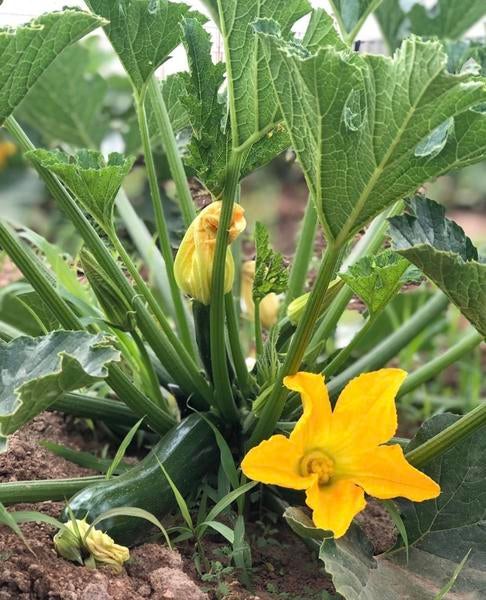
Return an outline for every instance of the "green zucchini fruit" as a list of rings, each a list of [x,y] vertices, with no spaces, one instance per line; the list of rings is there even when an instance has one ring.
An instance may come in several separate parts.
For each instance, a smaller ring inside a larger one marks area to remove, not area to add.
[[[125,507],[136,507],[146,510],[160,519],[177,509],[174,494],[159,465],[160,460],[184,498],[197,488],[205,474],[214,470],[218,463],[219,454],[214,434],[206,422],[198,414],[192,414],[168,432],[142,461],[121,475],[109,480],[104,480],[77,493],[67,504],[78,520],[87,517],[89,523],[101,514],[111,509]],[[144,541],[153,527],[143,519],[119,516],[102,521],[99,527],[110,535],[118,543],[128,546],[132,546]],[[62,516],[64,521],[70,519],[66,508]]]

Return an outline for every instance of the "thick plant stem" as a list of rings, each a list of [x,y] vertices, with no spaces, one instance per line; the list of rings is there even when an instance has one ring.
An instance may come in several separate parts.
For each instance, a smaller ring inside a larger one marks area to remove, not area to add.
[[[133,426],[138,420],[137,416],[121,401],[114,400],[81,394],[72,393],[68,393],[55,402],[48,410],[54,410],[78,417],[96,419],[119,425],[129,427]]]
[[[485,425],[486,425],[486,403],[483,403],[445,429],[416,448],[406,453],[407,460],[416,467],[420,467],[445,452],[466,437]]]
[[[450,300],[441,292],[439,291],[407,321],[392,334],[381,342],[371,351],[355,362],[343,372],[329,382],[328,387],[330,395],[334,396],[340,392],[349,380],[362,373],[383,367],[387,362],[395,356],[436,318],[444,311]]]
[[[4,249],[32,286],[60,322],[62,326],[69,330],[85,330],[83,323],[64,300],[56,291],[47,278],[45,273],[37,262],[35,255],[19,241],[13,232],[0,221],[0,244]],[[155,431],[162,434],[169,430],[175,423],[174,419],[138,390],[118,366],[112,364],[109,368],[109,375],[106,381],[119,397],[139,416],[145,416],[148,423]]]
[[[271,435],[282,413],[287,395],[287,391],[282,384],[285,376],[296,373],[300,367],[307,345],[310,341],[315,324],[319,317],[324,296],[335,274],[341,253],[341,249],[332,245],[327,245],[316,282],[307,302],[305,310],[300,320],[292,340],[284,362],[279,372],[271,394],[263,409],[262,414],[256,425],[250,440],[250,446],[254,446]]]
[[[140,354],[143,367],[146,373],[150,388],[150,393],[145,389],[146,393],[153,399],[155,403],[162,407],[165,411],[169,412],[169,407],[166,400],[162,394],[160,384],[153,364],[148,353],[143,340],[140,336],[137,331],[132,332],[132,336],[138,348]]]
[[[324,369],[323,373],[326,377],[330,377],[340,370],[339,369],[344,365],[352,352],[366,335],[372,328],[376,319],[372,317],[370,317],[352,339],[331,361]]]
[[[196,211],[192,198],[183,164],[177,146],[175,137],[162,93],[155,76],[153,76],[148,85],[148,93],[152,106],[162,144],[168,161],[171,174],[175,184],[182,215],[186,229],[187,229],[196,216]]]
[[[303,293],[305,283],[310,261],[312,257],[317,227],[317,213],[312,198],[309,198],[306,208],[303,223],[298,242],[289,278],[288,288],[282,308],[282,314],[285,314],[285,310],[292,301]]]
[[[402,397],[434,377],[473,349],[485,339],[479,332],[473,330],[461,340],[440,356],[430,361],[409,375],[402,385],[398,393],[398,398]]]
[[[226,316],[229,342],[233,363],[235,370],[239,388],[244,397],[247,397],[250,390],[250,379],[243,352],[239,335],[240,332],[238,322],[238,318],[232,294],[228,292],[225,297]]]
[[[235,199],[238,189],[240,173],[243,157],[240,152],[233,152],[227,167],[227,171],[222,200],[222,208],[218,227],[212,277],[210,316],[211,359],[214,384],[215,403],[224,418],[229,422],[236,423],[239,419],[237,407],[232,392],[225,349],[225,294],[224,287],[226,260],[226,254],[228,250],[228,236],[232,218]]]
[[[317,357],[324,348],[327,341],[353,296],[353,292],[349,286],[345,285],[339,292],[321,321],[313,337],[305,356],[305,362],[309,364],[314,363]],[[366,255],[371,255],[378,251],[383,244],[388,226],[388,218],[396,214],[400,213],[403,208],[403,201],[399,201],[386,213],[380,214],[371,224],[365,234],[355,246],[343,263],[341,270],[346,271],[349,266],[355,263],[361,258]]]
[[[174,261],[170,241],[169,232],[163,211],[162,201],[160,193],[152,150],[145,107],[145,94],[140,95],[136,94],[135,99],[138,120],[151,196],[160,248],[167,270],[167,274],[176,316],[176,324],[184,344],[188,351],[194,352],[191,335],[183,300],[174,275]]]
[[[181,363],[181,359],[173,347],[159,329],[156,322],[128,281],[102,240],[88,221],[74,200],[56,177],[31,157],[31,162],[45,183],[58,205],[75,226],[88,248],[102,268],[136,311],[138,325],[145,338],[154,351],[157,357],[167,370],[173,372],[174,362]],[[13,118],[9,117],[3,124],[25,153],[36,149],[20,126]],[[201,393],[197,386],[189,380],[178,380],[174,374],[174,379],[181,387],[189,392]],[[203,397],[208,399],[211,395],[210,389],[205,382]],[[197,370],[191,372],[191,379],[197,381],[201,376]],[[165,333],[172,331],[167,321]],[[191,365],[186,365],[188,371]]]
[[[0,502],[5,505],[21,503],[31,503],[47,501],[63,501],[72,496],[77,492],[85,488],[104,480],[105,476],[96,476],[67,479],[58,479],[14,482],[0,483]]]

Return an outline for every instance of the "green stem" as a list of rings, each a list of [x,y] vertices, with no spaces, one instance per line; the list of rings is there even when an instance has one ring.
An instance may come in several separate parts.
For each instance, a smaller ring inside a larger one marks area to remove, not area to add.
[[[210,324],[211,358],[213,377],[215,389],[215,401],[222,415],[227,421],[236,423],[238,419],[238,411],[233,396],[229,375],[225,349],[225,312],[224,287],[226,260],[226,255],[228,251],[228,238],[232,217],[235,198],[237,194],[241,167],[244,156],[238,152],[233,152],[227,167],[225,185],[222,197],[222,208],[218,228],[212,278],[210,313]]]
[[[375,316],[368,318],[366,322],[347,345],[343,348],[339,352],[324,369],[323,372],[327,379],[333,375],[344,365],[352,352],[372,328],[376,321],[376,314]]]
[[[137,331],[133,331],[132,336],[135,341],[141,357],[143,366],[150,386],[151,394],[150,394],[155,403],[169,413],[169,408],[166,400],[162,394],[159,380],[155,371],[154,366],[151,360],[144,343]]]
[[[463,356],[471,351],[484,340],[483,336],[474,329],[460,341],[453,346],[443,354],[430,361],[409,375],[402,385],[398,394],[398,398],[402,397],[434,377]]]
[[[166,337],[162,335],[153,318],[134,290],[103,242],[70,195],[57,178],[39,164],[32,156],[31,161],[59,206],[74,225],[88,248],[102,268],[136,311],[138,325],[145,338],[154,351],[157,357],[167,370],[174,373],[174,363],[181,364],[181,359],[168,341]],[[3,124],[24,152],[35,150],[35,147],[20,126],[13,118],[9,117]],[[203,397],[207,399],[211,398],[211,392],[198,370],[193,370],[190,377],[194,381],[201,381],[204,385],[199,388],[186,378],[180,381],[174,376],[175,380],[185,391],[201,393]],[[170,324],[166,333],[171,331]],[[190,370],[191,364],[185,365]]]
[[[444,311],[449,302],[447,297],[440,290],[407,321],[398,329],[369,352],[329,382],[328,387],[329,393],[333,396],[340,392],[349,380],[362,373],[383,367],[386,363],[394,357]]]
[[[167,270],[167,274],[176,316],[176,324],[183,343],[190,352],[194,353],[192,339],[182,296],[176,281],[174,273],[174,262],[168,229],[164,214],[155,165],[152,150],[145,107],[145,93],[139,95],[135,93],[135,100],[147,174],[150,190],[160,248]]]
[[[317,229],[317,213],[312,198],[309,198],[307,204],[302,227],[299,236],[299,240],[297,246],[290,273],[288,287],[284,302],[281,310],[283,315],[290,302],[303,293],[310,261],[313,255],[315,238]]]
[[[130,427],[136,423],[138,418],[124,403],[120,401],[80,394],[70,393],[65,395],[55,402],[49,409],[79,417],[105,421],[119,425]]]
[[[226,318],[227,322],[228,336],[233,363],[236,373],[239,388],[244,397],[248,396],[250,389],[250,379],[243,352],[240,339],[240,331],[236,309],[232,294],[229,293],[225,295]]]
[[[256,353],[258,359],[263,353],[263,342],[261,322],[260,313],[260,301],[254,301],[254,325],[255,337]]]
[[[351,300],[353,296],[353,292],[346,284],[340,291],[322,319],[313,337],[305,356],[305,362],[312,365],[316,360],[317,356],[322,352],[328,339]],[[343,263],[341,270],[346,271],[349,266],[356,263],[359,259],[366,255],[371,255],[377,252],[381,247],[384,241],[388,227],[388,218],[401,212],[403,208],[403,201],[399,201],[386,213],[381,214],[375,218],[364,235],[355,246]]]
[[[345,41],[350,45],[352,45],[356,37],[360,31],[364,23],[370,14],[372,14],[379,6],[382,2],[382,0],[376,0],[373,2],[371,2],[369,6],[365,12],[357,22],[353,29],[345,35]]]
[[[296,373],[301,364],[304,354],[313,332],[316,322],[319,317],[324,296],[335,273],[341,253],[341,248],[329,244],[326,249],[316,281],[294,335],[284,362],[279,372],[271,394],[263,409],[262,414],[256,425],[250,440],[250,446],[254,446],[272,434],[284,407],[287,392],[283,385],[283,380],[285,376]]]
[[[95,476],[78,478],[12,482],[0,483],[0,502],[5,505],[21,503],[34,503],[46,501],[63,501],[69,498],[77,492],[85,488],[98,483],[104,480],[105,476]]]
[[[0,222],[0,244],[59,321],[63,327],[69,330],[86,330],[82,322],[69,306],[53,287],[47,278],[36,257],[26,246],[22,244],[7,226]],[[147,421],[155,431],[162,434],[172,427],[174,419],[158,407],[135,387],[118,366],[112,364],[109,368],[109,375],[106,380],[108,384],[127,405],[138,415],[147,417]]]
[[[418,447],[406,453],[407,460],[416,467],[420,467],[448,450],[460,441],[486,424],[486,403],[483,403],[442,431]]]
[[[176,141],[164,99],[159,85],[154,75],[148,85],[148,93],[153,109],[163,147],[168,161],[171,174],[175,184],[182,215],[186,229],[187,229],[196,216],[196,212],[183,164],[178,150]]]

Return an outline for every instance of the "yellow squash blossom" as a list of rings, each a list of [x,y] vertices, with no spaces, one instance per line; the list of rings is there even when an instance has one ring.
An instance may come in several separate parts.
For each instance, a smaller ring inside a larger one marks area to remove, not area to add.
[[[205,305],[210,304],[213,265],[216,247],[216,240],[222,205],[221,201],[215,201],[203,209],[190,225],[183,239],[175,259],[174,268],[175,277],[178,285],[184,292]],[[244,209],[239,205],[235,203],[229,230],[229,243],[233,242],[246,227],[246,221],[244,217]],[[234,264],[231,252],[228,247],[226,258],[224,288],[225,294],[231,290],[234,278]]]
[[[242,463],[242,470],[248,478],[268,484],[306,491],[306,502],[313,512],[313,520],[316,527],[333,532],[336,539],[345,534],[355,515],[365,508],[365,493],[380,499],[404,497],[416,502],[436,498],[440,493],[440,487],[430,478],[410,465],[399,445],[382,445],[391,439],[397,430],[396,393],[407,374],[401,369],[384,369],[364,374],[353,380],[343,389],[333,411],[322,375],[303,372],[284,378],[285,386],[302,394],[303,414],[288,438],[283,435],[275,435],[249,451]]]
[[[256,264],[254,260],[249,261],[245,261],[242,266],[241,279],[241,295],[244,305],[244,310],[252,321],[254,318],[253,283],[254,281]],[[261,323],[264,328],[269,329],[277,322],[280,303],[279,297],[274,293],[269,293],[260,301],[260,317]]]
[[[8,158],[16,154],[17,150],[16,146],[12,143],[8,141],[0,141],[0,171],[7,165]]]

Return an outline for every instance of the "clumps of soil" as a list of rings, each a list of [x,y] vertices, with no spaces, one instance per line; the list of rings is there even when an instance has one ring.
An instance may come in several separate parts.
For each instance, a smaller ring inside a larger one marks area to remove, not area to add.
[[[47,524],[22,524],[22,530],[33,552],[8,528],[0,526],[0,600],[269,600],[277,598],[283,600],[321,600],[324,591],[333,592],[332,584],[314,553],[280,521],[265,518],[264,522],[248,523],[248,532],[253,562],[250,585],[246,588],[240,581],[239,573],[230,564],[230,547],[216,535],[203,539],[208,568],[202,578],[196,573],[193,543],[180,547],[181,554],[169,550],[162,544],[148,543],[131,550],[131,558],[118,576],[108,567],[94,571],[59,558],[54,549],[52,540],[55,530]],[[96,451],[102,445],[93,433],[72,419],[53,413],[46,413],[36,418],[11,438],[8,451],[0,456],[0,482],[48,478],[63,478],[90,475],[92,472],[53,455],[39,445],[39,441],[46,439],[80,450]],[[386,513],[378,503],[370,502],[367,510],[359,517],[361,525],[373,543],[376,553],[386,550],[394,543],[394,529]],[[45,502],[37,504],[15,506],[15,510],[39,511],[57,518],[62,508],[62,503]]]

